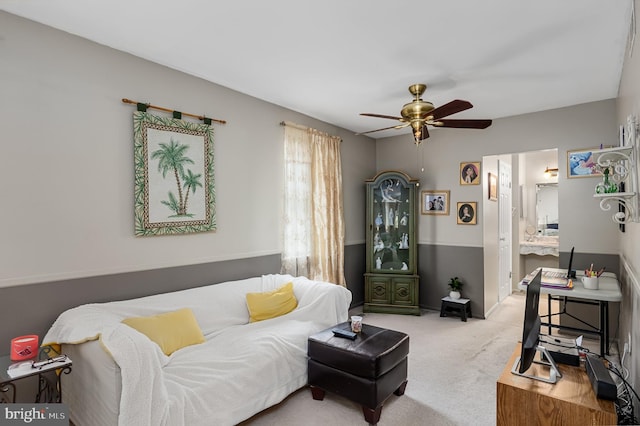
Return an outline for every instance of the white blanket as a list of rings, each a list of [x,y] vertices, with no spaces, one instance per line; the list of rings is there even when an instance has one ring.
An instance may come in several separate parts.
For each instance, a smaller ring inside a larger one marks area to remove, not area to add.
[[[119,425],[233,425],[279,402],[292,392],[307,383],[307,338],[310,334],[347,320],[351,292],[334,284],[311,281],[305,278],[282,275],[269,275],[120,302],[85,305],[66,311],[58,318],[44,338],[44,343],[77,343],[98,338],[120,368],[122,385]],[[207,342],[187,347],[166,356],[155,343],[139,332],[121,323],[122,319],[133,316],[152,315],[185,307],[192,308]],[[245,298],[246,293],[272,290],[289,281],[293,281],[298,307],[286,316],[250,324]]]

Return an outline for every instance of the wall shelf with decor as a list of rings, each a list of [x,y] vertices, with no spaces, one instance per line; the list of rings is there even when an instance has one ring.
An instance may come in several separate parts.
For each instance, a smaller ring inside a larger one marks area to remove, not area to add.
[[[635,117],[629,117],[624,139],[625,145],[620,147],[608,148],[593,151],[593,158],[600,168],[605,171],[605,180],[596,185],[594,197],[599,200],[601,209],[608,212],[614,207],[618,207],[612,216],[614,222],[621,224],[640,221],[638,193],[638,142],[636,134],[637,126]],[[607,187],[607,183],[611,183],[614,189],[610,191]]]

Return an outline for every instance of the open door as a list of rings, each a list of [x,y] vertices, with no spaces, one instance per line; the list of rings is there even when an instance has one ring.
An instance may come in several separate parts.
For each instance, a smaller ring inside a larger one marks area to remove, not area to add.
[[[511,171],[511,165],[503,161],[498,161],[499,185],[499,227],[499,239],[498,248],[499,256],[498,277],[499,281],[498,295],[499,303],[511,294],[512,252],[512,194]]]

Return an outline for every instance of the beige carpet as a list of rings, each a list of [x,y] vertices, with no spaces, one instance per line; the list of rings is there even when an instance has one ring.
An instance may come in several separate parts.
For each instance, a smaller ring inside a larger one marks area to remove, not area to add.
[[[379,425],[494,425],[496,412],[496,381],[505,366],[522,334],[524,293],[517,293],[507,298],[487,320],[469,319],[466,323],[455,317],[440,317],[437,311],[424,311],[422,316],[414,316],[375,314],[364,314],[364,322],[374,325],[407,333],[410,337],[408,384],[404,396],[392,395],[384,404]],[[328,393],[323,401],[313,400],[309,389],[303,388],[291,395],[280,404],[265,411],[244,422],[244,426],[273,425],[350,425],[365,424],[361,408],[348,400]]]
[[[374,325],[407,333],[410,337],[408,384],[404,396],[392,395],[384,404],[379,425],[431,425],[436,426],[459,425],[495,425],[496,407],[496,382],[521,337],[525,298],[524,293],[513,293],[486,320],[470,319],[466,323],[455,317],[439,318],[439,312],[425,310],[421,316],[364,314],[364,322]],[[327,393],[323,401],[313,400],[309,389],[305,387],[292,394],[280,404],[262,412],[242,424],[243,426],[354,425],[365,424],[361,407],[343,398]],[[585,339],[584,346],[596,351],[598,345],[597,340]],[[541,314],[546,313],[546,299],[541,299]],[[361,310],[356,309],[352,314],[358,314]]]

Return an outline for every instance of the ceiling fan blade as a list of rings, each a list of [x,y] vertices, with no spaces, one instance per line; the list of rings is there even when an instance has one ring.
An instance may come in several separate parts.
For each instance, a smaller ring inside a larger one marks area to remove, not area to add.
[[[470,102],[463,100],[456,99],[435,109],[428,113],[428,116],[432,116],[434,120],[436,120],[471,108],[474,106]]]
[[[435,121],[431,124],[436,127],[460,128],[479,129],[484,129],[488,127],[492,124],[492,120],[484,119],[462,119],[458,120],[454,119],[444,119]]]
[[[392,129],[398,129],[403,128],[409,126],[409,123],[405,123],[400,125],[392,126],[369,131],[356,133],[355,135],[361,135],[375,132]]]
[[[392,119],[403,121],[405,120],[401,117],[392,116],[379,114],[371,113],[362,113],[359,115],[365,116],[381,118]]]

